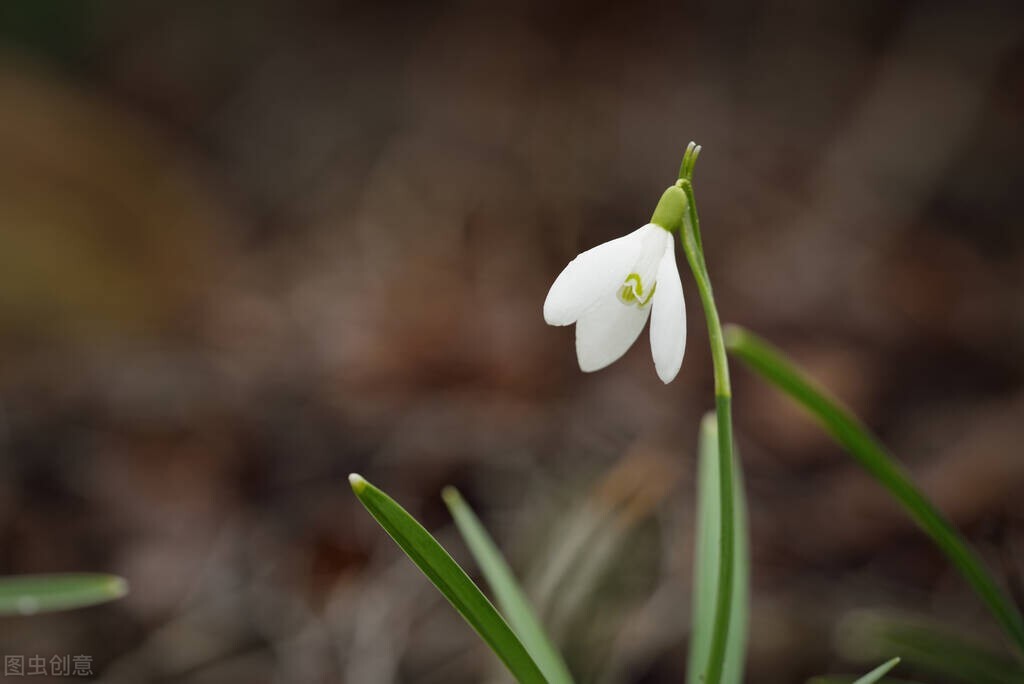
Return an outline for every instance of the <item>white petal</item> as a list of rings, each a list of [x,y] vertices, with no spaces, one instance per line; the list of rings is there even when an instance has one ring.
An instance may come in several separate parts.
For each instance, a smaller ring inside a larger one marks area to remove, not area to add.
[[[591,372],[606,367],[621,357],[630,347],[640,334],[651,310],[651,305],[642,308],[631,304],[625,304],[619,300],[615,293],[603,298],[584,313],[579,319],[576,326],[576,347],[579,364],[582,371]]]
[[[656,224],[647,224],[637,231],[641,236],[641,252],[632,270],[640,276],[645,288],[649,288],[656,282],[657,272],[664,253],[673,248],[673,235]]]
[[[645,226],[627,235],[599,245],[580,254],[566,266],[551,287],[544,303],[544,317],[547,324],[560,326],[575,323],[585,311],[599,300],[614,292],[622,285],[641,253]]]
[[[686,324],[685,303],[679,274],[677,268],[674,248],[670,247],[665,252],[658,266],[656,291],[653,298],[650,333],[652,353],[658,376],[666,385],[675,378],[680,368],[684,355],[687,329]]]

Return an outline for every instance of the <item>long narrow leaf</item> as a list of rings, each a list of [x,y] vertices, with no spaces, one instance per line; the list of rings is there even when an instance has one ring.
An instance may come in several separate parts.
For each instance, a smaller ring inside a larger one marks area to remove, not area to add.
[[[856,680],[853,684],[875,684],[880,680],[900,662],[900,657],[895,657],[884,663],[862,677]]]
[[[899,657],[895,657],[879,666],[865,675],[856,679],[850,676],[822,677],[815,677],[808,681],[809,684],[914,684],[903,680],[883,679],[901,660]]]
[[[465,541],[493,592],[499,607],[543,673],[551,684],[572,684],[572,677],[561,655],[551,642],[528,600],[503,556],[473,511],[454,487],[448,487],[443,491],[442,496]]]
[[[1024,621],[1020,613],[1000,588],[977,555],[946,519],[912,482],[903,469],[871,434],[863,424],[824,390],[818,387],[778,350],[744,329],[730,325],[726,330],[726,343],[729,350],[751,368],[803,405],[847,452],[903,505],[913,519],[932,539],[978,594],[1015,645],[1024,653]]]
[[[710,653],[715,614],[719,560],[720,512],[718,454],[718,428],[715,414],[709,413],[702,420],[698,453],[697,534],[695,553],[693,606],[693,621],[687,680],[689,684],[701,684]],[[733,504],[735,527],[733,560],[734,574],[734,591],[724,666],[721,680],[723,684],[738,684],[742,681],[749,608],[749,555],[746,518],[746,506],[739,459],[734,459],[734,487]]]
[[[1011,682],[1024,682],[1024,665],[1014,660],[1011,654],[999,649],[976,635],[969,635],[923,619],[872,611],[858,611],[847,616],[842,622],[836,636],[840,652],[854,659],[874,659],[881,655],[895,652],[900,653],[907,664],[918,670],[947,680],[973,684],[1001,684]]]
[[[848,675],[837,675],[835,676],[817,676],[807,680],[807,684],[858,684],[863,677],[858,679],[854,676]],[[875,684],[924,684],[922,682],[886,677],[881,679],[875,680]]]
[[[409,557],[477,632],[521,684],[546,684],[546,679],[523,645],[491,603],[462,569],[424,527],[390,497],[358,475],[352,474],[349,478],[353,491],[369,512]]]
[[[127,592],[127,583],[123,578],[107,574],[85,573],[30,575],[0,577],[0,615],[29,615],[42,612],[62,611],[99,604],[123,597]]]

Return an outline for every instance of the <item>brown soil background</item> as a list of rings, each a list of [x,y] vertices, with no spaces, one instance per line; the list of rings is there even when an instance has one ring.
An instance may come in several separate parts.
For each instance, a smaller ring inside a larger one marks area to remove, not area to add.
[[[866,419],[1019,598],[1024,556],[1024,236],[1020,222],[1024,174],[1024,16],[1018,3],[817,2],[336,4],[331,2],[4,2],[0,14],[0,573],[98,569],[127,576],[133,593],[119,603],[61,615],[0,620],[0,645],[9,654],[90,653],[104,682],[502,682],[491,655],[399,554],[347,490],[346,474],[356,470],[394,495],[465,560],[438,494],[455,483],[475,506],[529,586],[583,682],[681,682],[690,620],[695,428],[712,403],[710,364],[698,299],[685,272],[691,338],[680,377],[666,388],[655,375],[645,338],[611,369],[585,376],[575,367],[571,330],[545,327],[540,306],[552,278],[575,253],[644,224],[691,138],[704,145],[696,179],[707,256],[724,320],[747,325],[784,347]],[[892,608],[993,636],[992,623],[962,582],[886,496],[786,400],[738,367],[734,371],[737,437],[749,492],[754,570],[748,682],[796,682],[816,673],[865,669],[836,638],[837,625],[854,609]]]

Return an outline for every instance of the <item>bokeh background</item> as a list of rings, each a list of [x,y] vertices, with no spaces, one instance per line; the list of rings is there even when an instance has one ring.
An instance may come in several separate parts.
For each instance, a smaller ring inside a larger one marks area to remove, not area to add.
[[[443,484],[457,484],[499,540],[583,682],[678,682],[684,675],[689,620],[696,426],[713,403],[706,335],[688,272],[690,343],[679,379],[664,387],[654,373],[645,339],[610,369],[586,376],[575,365],[571,330],[546,327],[540,307],[553,277],[578,252],[644,224],[691,138],[705,146],[695,177],[709,264],[724,320],[746,324],[785,348],[867,420],[1020,599],[1024,556],[1024,237],[1020,220],[1024,173],[1024,14],[1019,3],[821,2],[563,3],[103,2],[5,0],[0,18],[0,573],[104,570],[128,577],[133,593],[115,604],[65,614],[0,620],[0,644],[6,654],[92,654],[99,679],[111,682],[348,682],[359,684],[504,681],[494,658],[392,545],[347,489],[346,474],[356,470],[393,494],[471,566],[438,496]],[[866,669],[842,630],[853,611],[885,609],[938,620],[995,644],[999,639],[976,599],[895,505],[784,398],[736,367],[736,424],[750,500],[754,571],[748,681],[796,682],[817,673]]]

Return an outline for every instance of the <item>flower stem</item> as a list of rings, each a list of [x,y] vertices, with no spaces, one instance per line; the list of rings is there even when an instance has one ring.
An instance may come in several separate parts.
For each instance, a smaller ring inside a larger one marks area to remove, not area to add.
[[[698,214],[692,183],[693,168],[701,148],[691,143],[684,157],[677,184],[687,196],[688,206],[684,215],[680,235],[682,246],[695,279],[706,318],[714,372],[718,431],[721,516],[717,591],[715,606],[715,618],[709,657],[704,684],[719,684],[723,673],[734,588],[734,544],[735,530],[733,489],[735,485],[733,469],[733,437],[731,413],[731,389],[727,357],[721,323],[715,303],[702,248]]]

